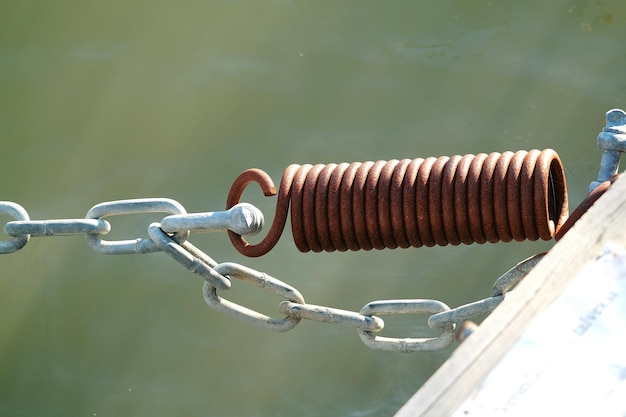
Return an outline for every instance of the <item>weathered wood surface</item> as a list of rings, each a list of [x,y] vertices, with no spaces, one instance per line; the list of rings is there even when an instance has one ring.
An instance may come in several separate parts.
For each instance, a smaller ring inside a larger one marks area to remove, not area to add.
[[[523,333],[532,319],[556,299],[568,285],[580,269],[597,256],[608,241],[626,247],[626,176],[622,176],[612,186],[550,251],[547,255],[503,302],[451,356],[438,370],[398,412],[395,417],[417,416],[422,417],[438,417],[450,415],[458,408]]]

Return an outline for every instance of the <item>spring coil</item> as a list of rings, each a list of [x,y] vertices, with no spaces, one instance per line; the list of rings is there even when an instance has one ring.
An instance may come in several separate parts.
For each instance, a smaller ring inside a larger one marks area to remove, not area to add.
[[[321,165],[290,165],[284,172],[279,188],[274,221],[266,237],[259,244],[251,245],[241,236],[229,231],[230,239],[237,250],[246,256],[257,257],[269,252],[278,241],[285,226],[290,204],[292,233],[296,247],[303,252],[337,251],[466,244],[518,240],[549,240],[568,217],[567,189],[562,165],[556,151],[549,149],[459,156]],[[227,201],[227,209],[238,203],[245,188],[252,182],[258,183],[266,196],[276,195],[276,189],[270,177],[260,169],[250,169],[242,173],[233,183]]]

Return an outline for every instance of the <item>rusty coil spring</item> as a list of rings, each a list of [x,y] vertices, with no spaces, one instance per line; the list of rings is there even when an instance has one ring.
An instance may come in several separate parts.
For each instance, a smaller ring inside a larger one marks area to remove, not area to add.
[[[231,241],[238,251],[247,256],[260,256],[270,251],[278,241],[285,226],[290,204],[292,233],[297,248],[303,252],[338,251],[463,244],[518,240],[549,240],[568,217],[568,209],[566,185],[562,164],[556,152],[551,149],[458,156],[321,165],[291,165],[285,170],[280,184],[274,220],[266,237],[258,244],[251,245],[241,236],[229,231]],[[266,196],[276,195],[276,189],[270,177],[263,170],[251,169],[242,173],[233,184],[227,200],[227,209],[238,203],[249,182],[257,182]]]

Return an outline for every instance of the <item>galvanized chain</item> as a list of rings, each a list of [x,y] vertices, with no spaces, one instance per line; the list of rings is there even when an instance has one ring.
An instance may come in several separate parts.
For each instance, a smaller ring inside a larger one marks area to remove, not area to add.
[[[242,235],[258,234],[263,225],[263,214],[251,204],[241,203],[224,212],[188,213],[182,205],[174,200],[163,198],[148,198],[104,202],[91,208],[83,219],[30,220],[27,211],[17,203],[0,200],[0,214],[15,219],[4,224],[4,232],[12,238],[0,241],[0,255],[15,252],[25,247],[31,237],[50,236],[84,235],[92,249],[103,254],[139,254],[163,251],[190,271],[204,278],[203,292],[206,303],[219,312],[279,333],[292,329],[303,319],[355,328],[364,343],[375,349],[407,352],[440,350],[449,346],[454,339],[456,324],[477,316],[488,314],[504,299],[506,293],[522,279],[544,255],[539,254],[518,264],[497,280],[490,297],[452,309],[441,301],[425,299],[382,300],[369,303],[358,312],[344,310],[306,303],[301,293],[291,286],[262,272],[231,262],[219,263],[187,240],[191,232],[205,232],[231,230]],[[231,289],[233,277],[283,297],[278,309],[284,317],[279,319],[268,316],[220,297],[217,292]],[[103,218],[110,216],[158,212],[168,214],[159,222],[148,225],[148,238],[108,241],[101,238],[111,231],[111,224]],[[397,314],[428,314],[428,327],[441,332],[437,337],[407,338],[392,338],[375,335],[383,330],[385,321],[379,316]]]

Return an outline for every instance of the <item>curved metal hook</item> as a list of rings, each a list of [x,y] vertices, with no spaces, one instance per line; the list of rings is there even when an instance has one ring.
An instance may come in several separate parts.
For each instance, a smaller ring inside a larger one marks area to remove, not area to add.
[[[246,241],[244,237],[229,230],[228,233],[233,246],[242,254],[249,257],[259,257],[269,252],[276,244],[280,238],[285,227],[289,206],[289,200],[291,192],[291,185],[294,174],[300,166],[295,164],[289,166],[284,172],[278,192],[278,197],[274,219],[267,235],[261,242],[253,245]],[[241,197],[248,184],[254,182],[258,184],[266,197],[273,196],[277,194],[276,188],[270,176],[265,172],[259,169],[253,168],[245,171],[238,176],[231,187],[227,200],[226,209],[229,209],[240,202]]]

